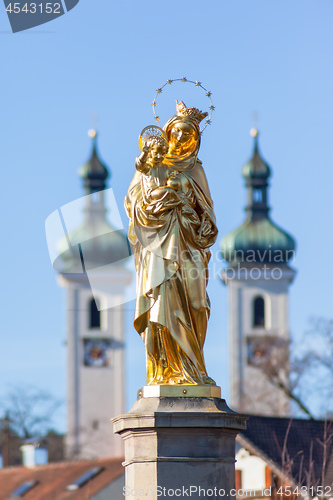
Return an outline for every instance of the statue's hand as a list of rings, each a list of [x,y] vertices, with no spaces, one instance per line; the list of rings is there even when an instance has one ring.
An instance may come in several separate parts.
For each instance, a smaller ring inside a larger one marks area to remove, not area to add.
[[[209,220],[205,219],[201,228],[201,230],[200,235],[202,239],[204,239],[210,235],[212,230],[212,226]]]
[[[148,153],[150,148],[149,147],[147,144],[147,140],[144,144],[143,148],[142,149],[143,152]]]
[[[210,221],[206,219],[202,222],[198,235],[198,242],[201,248],[206,248],[212,245],[211,236],[212,238],[213,227]]]

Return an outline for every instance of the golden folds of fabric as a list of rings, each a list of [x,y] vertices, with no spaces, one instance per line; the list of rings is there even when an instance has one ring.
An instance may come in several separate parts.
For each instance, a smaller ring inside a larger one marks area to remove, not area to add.
[[[200,134],[197,123],[189,116],[174,115],[166,124],[164,128],[170,143],[169,152],[161,167],[169,170],[179,183],[178,191],[167,192],[162,198],[155,199],[146,176],[137,171],[134,175],[125,200],[125,205],[130,221],[129,237],[135,258],[137,273],[137,295],[134,326],[144,341],[146,353],[147,384],[215,384],[207,374],[204,359],[203,350],[210,310],[210,304],[206,289],[208,278],[209,247],[216,241],[217,231],[213,205],[205,174],[201,162],[197,157],[200,144]],[[185,128],[192,131],[183,142],[177,143],[173,151],[170,137],[178,127]]]

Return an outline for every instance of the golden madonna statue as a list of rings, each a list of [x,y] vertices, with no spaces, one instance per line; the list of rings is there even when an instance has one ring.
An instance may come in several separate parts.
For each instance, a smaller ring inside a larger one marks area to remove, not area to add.
[[[200,145],[200,121],[207,115],[194,108],[186,108],[185,103],[177,103],[177,112],[164,126],[164,134],[152,136],[145,142],[142,153],[136,160],[136,170],[125,199],[125,205],[130,222],[129,239],[135,256],[137,275],[137,293],[134,326],[145,342],[147,379],[148,384],[173,384],[216,385],[208,375],[205,366],[203,350],[210,312],[210,302],[206,290],[208,279],[209,248],[218,238],[213,204],[206,177],[198,153]]]

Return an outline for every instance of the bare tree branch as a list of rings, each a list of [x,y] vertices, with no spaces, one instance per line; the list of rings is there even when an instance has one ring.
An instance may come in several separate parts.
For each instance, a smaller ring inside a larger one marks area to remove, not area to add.
[[[306,402],[308,396],[315,393],[318,401],[319,395],[326,404],[326,408],[323,413],[328,414],[328,403],[333,401],[333,319],[319,318],[311,318],[310,323],[310,329],[305,334],[299,344],[275,343],[268,335],[265,339],[268,346],[268,340],[272,340],[269,349],[269,354],[258,358],[254,366],[260,370],[271,384],[278,388],[310,418],[315,419],[314,413]]]
[[[58,400],[47,391],[35,387],[29,386],[21,387],[13,386],[8,391],[6,395],[0,402],[0,408],[4,413],[8,411],[11,423],[10,427],[17,435],[25,439],[32,437],[37,434],[45,434],[51,427],[52,421],[54,414],[63,403]]]

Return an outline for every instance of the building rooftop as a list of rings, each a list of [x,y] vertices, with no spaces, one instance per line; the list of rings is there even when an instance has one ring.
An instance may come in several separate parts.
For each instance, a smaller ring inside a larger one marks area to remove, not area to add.
[[[292,478],[295,483],[306,485],[331,485],[333,481],[333,422],[322,420],[313,420],[285,417],[250,416],[247,425],[247,429],[237,437],[238,443],[252,453],[262,458],[274,470],[282,476]],[[321,483],[324,472],[325,484]],[[325,452],[327,459],[324,464]]]
[[[30,469],[23,467],[11,467],[0,470],[0,500],[9,500],[14,492],[24,491],[25,484],[27,491],[20,496],[18,495],[11,498],[21,498],[21,496],[26,500],[85,500],[92,499],[97,493],[106,488],[124,474],[124,470],[122,464],[123,458],[114,458],[110,459],[98,459],[86,461],[54,463],[40,466]],[[94,468],[97,472],[100,468],[103,469],[77,489],[66,489],[71,485]],[[117,498],[112,498],[112,500],[117,500]]]

